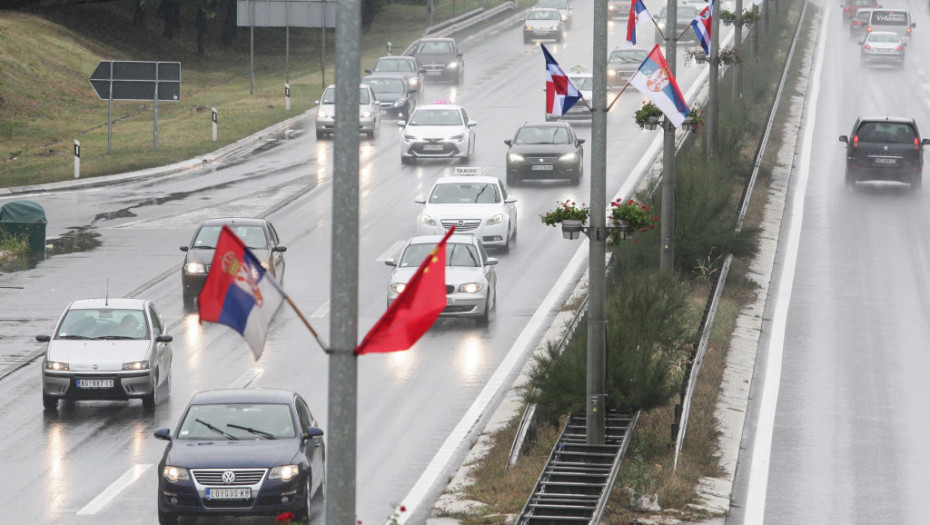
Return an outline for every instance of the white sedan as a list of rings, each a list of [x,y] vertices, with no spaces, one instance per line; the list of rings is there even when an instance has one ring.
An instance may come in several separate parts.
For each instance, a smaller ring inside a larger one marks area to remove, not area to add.
[[[425,205],[418,217],[417,224],[418,235],[444,234],[453,224],[456,228],[456,233],[471,233],[486,246],[496,246],[508,251],[517,238],[517,212],[515,204],[517,199],[508,195],[503,183],[497,177],[456,175],[441,177],[435,182],[426,199],[418,198],[415,202]]]
[[[449,104],[431,104],[418,106],[406,121],[398,121],[398,126],[402,128],[401,135],[401,161],[404,165],[420,159],[438,158],[443,159],[456,158],[467,161],[474,152],[476,135],[475,128],[477,122],[469,119],[465,110],[461,106]]]

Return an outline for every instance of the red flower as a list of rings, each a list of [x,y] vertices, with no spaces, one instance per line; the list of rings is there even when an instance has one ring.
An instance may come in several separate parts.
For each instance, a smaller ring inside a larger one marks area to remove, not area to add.
[[[288,511],[282,513],[275,518],[275,523],[290,523],[295,517],[295,513]]]
[[[403,505],[401,505],[399,509],[400,512],[402,513],[406,512],[406,507]]]

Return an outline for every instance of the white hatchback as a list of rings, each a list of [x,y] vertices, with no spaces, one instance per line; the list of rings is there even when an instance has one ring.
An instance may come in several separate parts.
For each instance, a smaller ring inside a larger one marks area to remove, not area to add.
[[[515,204],[517,199],[508,195],[505,187],[498,177],[488,176],[468,176],[456,175],[440,177],[433,185],[427,198],[417,198],[416,202],[425,205],[417,220],[418,235],[444,234],[453,224],[456,228],[456,233],[471,233],[486,246],[502,247],[506,252],[517,239],[517,210]]]
[[[461,106],[449,104],[431,104],[418,106],[406,121],[398,121],[398,125],[401,129],[401,163],[406,164],[414,162],[418,159],[438,158],[442,159],[455,158],[467,161],[474,152],[476,135],[475,129],[477,122],[469,119],[467,113]]]

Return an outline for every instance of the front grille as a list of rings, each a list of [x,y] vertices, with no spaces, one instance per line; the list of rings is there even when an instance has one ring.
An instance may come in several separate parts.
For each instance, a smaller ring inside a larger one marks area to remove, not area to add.
[[[250,486],[259,483],[265,475],[266,469],[198,469],[192,471],[196,481],[202,485],[219,486]],[[223,475],[226,472],[232,472],[235,476],[235,480],[230,483],[224,482]]]
[[[445,67],[443,64],[428,64],[423,66],[424,69],[428,71],[443,71]]]
[[[462,233],[476,230],[480,225],[482,221],[475,219],[470,220],[442,220],[441,223],[444,229],[447,231],[454,225],[456,229],[456,232]]]
[[[253,506],[255,501],[255,497],[247,499],[219,499],[221,500],[204,499],[203,502],[204,507],[211,508],[249,508]]]
[[[554,164],[558,158],[554,156],[526,156],[526,161],[531,164]]]

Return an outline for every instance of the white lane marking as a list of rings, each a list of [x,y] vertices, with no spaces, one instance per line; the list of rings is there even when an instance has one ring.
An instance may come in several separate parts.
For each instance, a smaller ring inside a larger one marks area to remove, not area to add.
[[[323,318],[328,316],[330,311],[330,303],[328,299],[324,304],[319,307],[311,316],[311,318]]]
[[[398,253],[405,243],[407,241],[397,241],[393,244],[375,260],[378,262],[382,262],[389,258],[394,257]]]
[[[831,24],[823,24],[819,41],[815,65],[810,77],[813,84],[807,106],[809,110],[807,122],[804,132],[803,148],[798,166],[798,179],[792,207],[783,269],[781,273],[769,340],[768,357],[761,397],[758,421],[752,455],[745,513],[743,523],[755,525],[764,522],[772,442],[779,389],[787,319],[796,267],[812,153],[817,106],[821,85],[819,81],[825,54],[827,27]],[[828,8],[822,19],[829,20],[831,10]]]
[[[245,372],[228,387],[234,389],[239,388],[243,388],[247,387],[250,383],[262,373],[262,369],[255,368],[251,368]]]
[[[142,476],[153,464],[136,464],[128,470],[88,504],[77,512],[77,515],[83,515],[94,514],[104,507],[117,496],[126,488]]]

